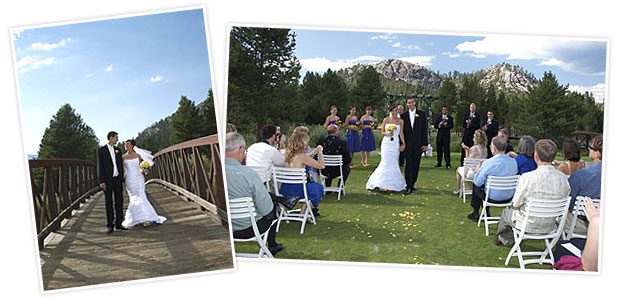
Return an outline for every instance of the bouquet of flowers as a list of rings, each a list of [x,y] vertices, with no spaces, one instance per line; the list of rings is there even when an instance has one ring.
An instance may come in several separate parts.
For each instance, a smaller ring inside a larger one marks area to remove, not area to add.
[[[390,133],[390,134],[394,134],[393,133],[397,128],[397,126],[393,124],[390,124],[385,127],[386,131]],[[391,141],[394,141],[394,139],[392,135],[390,138]]]
[[[150,163],[146,161],[142,161],[139,165],[143,173],[143,174],[147,175],[151,167]]]

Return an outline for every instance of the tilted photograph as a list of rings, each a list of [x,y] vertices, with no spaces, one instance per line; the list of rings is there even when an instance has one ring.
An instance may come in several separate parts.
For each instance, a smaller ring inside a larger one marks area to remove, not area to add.
[[[32,199],[22,199],[32,203],[33,222],[40,259],[42,289],[46,291],[190,273],[234,269],[233,250],[230,235],[214,100],[204,8],[198,7],[171,11],[12,29],[16,75],[22,121],[23,143],[29,170]]]
[[[511,269],[599,271],[601,187],[607,73],[608,39],[494,34],[464,34],[241,25],[231,25],[229,35],[225,172],[236,256],[242,257]]]

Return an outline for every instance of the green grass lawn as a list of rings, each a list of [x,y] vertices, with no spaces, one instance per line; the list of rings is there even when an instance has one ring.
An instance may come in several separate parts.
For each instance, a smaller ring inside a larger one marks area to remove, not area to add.
[[[466,203],[451,193],[455,187],[455,169],[459,161],[459,153],[452,153],[453,169],[435,168],[436,158],[422,158],[416,193],[406,196],[399,193],[371,192],[365,189],[365,183],[379,161],[380,155],[374,154],[371,159],[369,168],[359,165],[360,157],[358,153],[353,160],[358,164],[352,170],[346,185],[347,194],[338,201],[335,193],[323,197],[316,225],[306,224],[304,235],[299,234],[300,222],[283,223],[277,235],[277,241],[285,246],[285,250],[278,254],[277,258],[292,259],[438,265],[492,267],[506,268],[504,262],[510,248],[494,245],[495,224],[490,226],[490,237],[485,236],[483,224],[479,227],[465,216],[472,211],[469,198]],[[543,241],[531,241],[522,243],[524,251],[542,251]],[[252,243],[236,243],[236,250],[240,252],[256,252],[258,248]],[[512,258],[509,268],[518,268],[517,258]],[[526,267],[551,269],[550,265],[533,265]],[[500,209],[492,209],[493,214],[500,214]]]

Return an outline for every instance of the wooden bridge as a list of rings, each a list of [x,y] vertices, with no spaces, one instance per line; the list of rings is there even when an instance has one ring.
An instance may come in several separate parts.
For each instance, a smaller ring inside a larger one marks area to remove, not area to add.
[[[180,274],[233,268],[232,250],[228,225],[221,164],[217,136],[213,135],[178,144],[162,150],[155,154],[155,164],[149,175],[145,192],[158,214],[169,218],[164,224],[147,227],[136,226],[126,231],[117,230],[112,234],[106,234],[106,216],[103,193],[98,186],[97,171],[95,162],[76,160],[29,160],[34,210],[40,251],[41,271],[44,289],[48,290]],[[129,199],[124,195],[124,211]]]

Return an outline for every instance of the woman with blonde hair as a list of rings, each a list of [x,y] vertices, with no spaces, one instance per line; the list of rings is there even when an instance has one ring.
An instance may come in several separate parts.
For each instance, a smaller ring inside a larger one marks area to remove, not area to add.
[[[463,143],[461,145],[465,154],[465,157],[470,158],[476,158],[487,159],[488,154],[487,151],[487,134],[482,130],[480,129],[475,131],[473,139],[474,145],[470,148]],[[461,179],[464,172],[464,166],[459,166],[456,171],[456,189],[452,194],[459,194],[461,187]],[[469,178],[472,178],[474,175],[472,171],[465,175]]]
[[[306,155],[306,148],[308,147],[309,137],[307,133],[301,132],[296,132],[289,138],[285,159],[285,166],[291,168],[305,168],[309,176],[310,168],[322,170],[325,166],[323,152],[323,147],[319,145]],[[308,182],[306,185],[306,192],[310,201],[313,206],[312,211],[314,216],[318,216],[318,206],[322,198],[324,190],[323,186],[317,182]],[[294,196],[304,198],[304,192],[301,184],[295,184],[283,183],[281,189],[282,196]],[[304,212],[307,207],[303,204],[300,212]],[[311,157],[318,155],[318,161]]]

